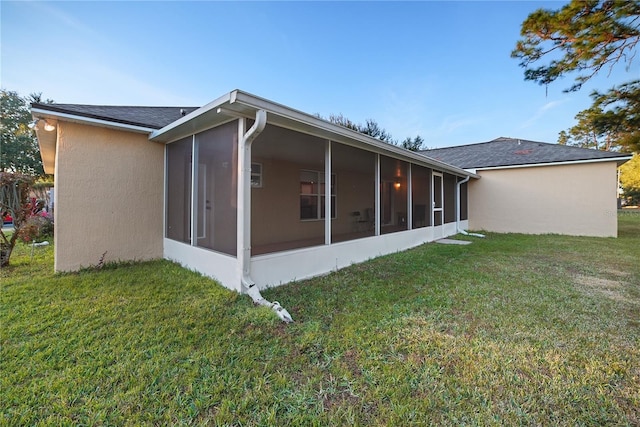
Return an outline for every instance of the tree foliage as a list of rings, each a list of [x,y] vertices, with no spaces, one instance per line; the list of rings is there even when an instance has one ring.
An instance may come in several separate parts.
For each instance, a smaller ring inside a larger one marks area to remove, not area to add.
[[[640,152],[640,80],[634,80],[615,87],[604,93],[594,91],[591,95],[594,100],[594,107],[603,109],[606,108],[605,112],[605,116],[599,124],[600,127],[608,128],[615,133],[615,142],[625,150]]]
[[[331,114],[328,119],[329,122],[336,124],[380,140],[384,142],[393,144],[394,141],[390,133],[383,128],[373,119],[367,119],[364,125],[359,123],[355,123],[341,114],[335,115],[336,114]]]
[[[569,74],[576,74],[574,82],[566,91],[578,91],[585,82],[605,68],[610,71],[619,62],[629,67],[637,53],[636,49],[640,38],[640,2],[621,0],[572,0],[558,10],[539,9],[528,16],[521,26],[522,39],[518,41],[511,56],[521,60],[520,65],[525,68],[525,79],[547,85]],[[577,124],[569,130],[560,133],[559,142],[603,149],[623,149],[632,151],[640,149],[640,80],[633,80],[602,93],[595,91],[591,94],[593,105],[576,116]],[[547,64],[536,66],[547,59]]]
[[[374,119],[367,119],[364,125],[359,123],[356,123],[341,114],[331,114],[327,120],[332,123],[336,124],[380,140],[386,143],[399,146],[412,151],[418,151],[424,148],[424,139],[418,135],[414,138],[407,137],[406,139],[401,142],[396,141],[388,131],[380,126]],[[318,118],[322,118],[319,114]]]
[[[419,151],[425,149],[424,139],[419,135],[418,135],[414,138],[408,137],[400,143],[400,147],[401,146],[406,149],[412,151]]]
[[[565,145],[574,145],[586,148],[591,148],[608,151],[618,149],[618,135],[620,131],[619,117],[611,111],[604,111],[598,106],[594,106],[578,113],[575,117],[578,123],[567,131],[561,131],[559,136],[558,143]]]
[[[15,231],[9,238],[0,228],[0,267],[4,267],[8,265],[11,254],[17,240],[20,236],[22,228],[27,225],[27,220],[31,214],[31,207],[29,201],[29,194],[35,178],[28,175],[0,172],[0,212],[3,215],[8,214],[12,217]]]
[[[567,131],[560,131],[558,143],[598,149],[609,151],[625,150],[632,151],[640,151],[640,79],[613,88],[605,93],[593,92],[591,95],[594,101],[591,107],[578,113],[575,117],[578,123]]]
[[[640,3],[636,1],[622,0],[573,0],[558,10],[550,10],[540,9],[530,14],[523,23],[521,29],[522,39],[518,41],[511,57],[521,59],[520,65],[525,68],[525,78],[546,85],[567,74],[577,72],[574,85],[566,90],[573,91],[580,89],[583,83],[605,68],[610,68],[621,61],[629,66],[635,55],[635,48],[640,38]],[[549,59],[548,64],[536,67],[532,65],[543,59]]]
[[[629,204],[640,205],[640,154],[635,154],[631,159],[620,167],[620,183],[623,189],[623,198],[625,198]]]
[[[0,102],[1,108],[0,165],[0,170],[4,172],[15,172],[38,176],[44,175],[44,171],[35,132],[29,128],[29,123],[33,121],[30,109],[30,102],[42,102],[41,94],[32,94],[26,98],[20,97],[18,93],[2,89]]]

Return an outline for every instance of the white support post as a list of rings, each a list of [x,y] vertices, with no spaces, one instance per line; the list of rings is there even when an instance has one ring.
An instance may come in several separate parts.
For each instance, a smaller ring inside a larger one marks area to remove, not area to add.
[[[250,171],[249,174],[249,186],[246,185],[247,174],[246,167],[246,158],[247,152],[245,144],[243,144],[243,137],[246,131],[246,119],[241,117],[238,121],[238,138],[239,142],[238,151],[238,170],[237,193],[237,252],[238,264],[242,274],[247,274],[250,263],[250,230],[246,226],[245,217],[251,215],[245,215],[246,210],[250,208],[250,195],[246,197],[247,190],[250,191]],[[249,245],[245,244],[247,239],[249,239]],[[250,158],[249,160],[249,169],[250,167]]]
[[[375,170],[375,235],[378,236],[380,235],[381,221],[381,204],[380,187],[381,183],[380,168],[380,155],[378,152],[376,155]]]
[[[191,246],[197,246],[197,210],[198,202],[197,198],[198,190],[197,192],[198,178],[198,153],[196,140],[196,136],[194,134],[192,137],[191,172],[191,208],[190,217],[191,215],[190,224],[191,224],[190,231],[190,240]]]
[[[325,147],[325,191],[324,195],[325,199],[325,223],[324,221],[325,229],[325,245],[331,245],[331,209],[332,199],[331,195],[332,177],[332,144],[330,140],[327,140]]]
[[[407,171],[407,229],[409,230],[413,229],[413,217],[412,219],[413,213],[412,206],[413,202],[412,197],[412,164],[408,162]]]

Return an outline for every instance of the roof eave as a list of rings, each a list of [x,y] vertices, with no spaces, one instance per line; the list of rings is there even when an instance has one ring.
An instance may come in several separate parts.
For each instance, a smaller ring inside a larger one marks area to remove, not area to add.
[[[44,171],[47,174],[55,174],[55,159],[57,143],[57,122],[55,131],[49,131],[41,130],[36,128],[36,138],[38,143],[40,155],[42,160]]]
[[[128,131],[145,134],[151,133],[154,129],[146,127],[121,123],[74,114],[50,110],[46,108],[38,107],[32,107],[31,111],[33,119],[45,119],[50,124],[55,126],[56,130],[51,132],[36,128],[35,130],[45,173],[50,174],[55,174],[55,157],[58,138],[58,122],[62,121],[97,126],[111,129]]]
[[[566,165],[581,164],[594,163],[611,162],[615,161],[618,167],[630,160],[634,155],[623,155],[622,156],[599,158],[595,159],[570,160],[554,162],[532,163],[512,165],[490,166],[469,168],[477,171],[490,170],[503,169],[524,168],[532,167],[553,166]]]
[[[139,133],[150,134],[157,129],[139,125],[128,124],[106,119],[100,119],[76,114],[50,110],[45,108],[37,107],[32,107],[31,111],[34,118],[39,118],[86,124],[114,129],[121,130],[125,130]]]
[[[459,168],[418,153],[413,152],[387,143],[308,114],[239,90],[234,90],[163,128],[153,132],[150,136],[150,140],[165,143],[177,140],[212,127],[234,118],[254,118],[257,111],[262,109],[268,112],[268,123],[292,130],[297,131],[353,146],[373,148],[377,151],[402,159],[409,160],[461,176],[470,176],[474,178],[479,178],[479,176]]]

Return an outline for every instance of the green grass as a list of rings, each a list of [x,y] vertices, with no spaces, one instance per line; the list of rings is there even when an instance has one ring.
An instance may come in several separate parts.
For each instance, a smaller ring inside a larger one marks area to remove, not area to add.
[[[165,261],[113,266],[71,274],[52,274],[52,247],[36,250],[32,261],[29,246],[17,246],[12,266],[0,272],[1,294],[0,425],[387,425],[640,425],[640,214],[620,213],[618,239],[490,234],[468,246],[427,245],[360,264],[323,277],[264,291],[265,298],[281,301],[297,322],[282,325],[268,309],[254,307],[248,298],[223,289],[210,280]]]

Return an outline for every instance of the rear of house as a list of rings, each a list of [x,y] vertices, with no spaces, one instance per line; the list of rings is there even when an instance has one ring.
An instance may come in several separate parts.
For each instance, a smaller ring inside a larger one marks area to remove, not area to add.
[[[617,230],[616,203],[616,167],[631,156],[507,138],[482,143],[414,153],[268,100],[235,89],[202,107],[133,107],[62,104],[33,104],[32,111],[46,172],[55,174],[55,270],[70,271],[105,261],[167,258],[214,278],[230,289],[247,292],[325,273],[358,262],[456,234],[464,229],[528,233],[552,233],[615,237]]]
[[[227,288],[243,291],[243,283],[249,281],[263,288],[325,273],[335,269],[451,235],[468,226],[467,180],[478,178],[474,173],[385,143],[334,124],[241,91],[233,91],[203,107],[129,107],[58,104],[33,104],[33,117],[56,127],[52,133],[39,126],[37,132],[46,171],[55,175],[56,271],[68,271],[95,264],[99,261],[168,258],[219,280]]]

